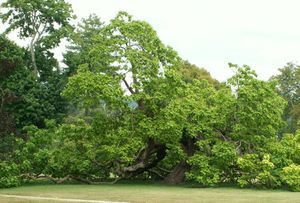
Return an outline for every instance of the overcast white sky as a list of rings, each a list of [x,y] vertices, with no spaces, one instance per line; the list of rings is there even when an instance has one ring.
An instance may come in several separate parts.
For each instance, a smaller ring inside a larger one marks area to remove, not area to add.
[[[66,0],[71,3],[78,19],[85,17],[92,13],[97,14],[103,21],[107,21],[112,18],[121,10],[129,12],[136,19],[144,20],[150,23],[154,28],[164,43],[173,47],[179,54],[183,58],[200,67],[204,67],[210,71],[213,77],[219,80],[224,80],[229,77],[232,73],[227,64],[229,62],[250,65],[256,70],[260,78],[267,79],[272,75],[276,73],[278,68],[283,67],[286,63],[291,61],[296,62],[300,61],[300,0],[294,0],[188,0]]]

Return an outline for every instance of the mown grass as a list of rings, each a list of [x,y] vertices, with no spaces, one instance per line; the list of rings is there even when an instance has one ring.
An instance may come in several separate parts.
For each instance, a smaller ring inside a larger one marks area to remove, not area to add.
[[[266,190],[242,189],[231,187],[207,188],[198,188],[191,185],[186,185],[174,186],[151,183],[138,183],[120,183],[112,185],[107,184],[101,185],[64,184],[62,185],[48,184],[31,184],[16,188],[4,189],[0,189],[0,194],[35,196],[57,198],[68,198],[94,200],[123,201],[137,203],[143,202],[174,203],[185,202],[190,203],[197,202],[205,202],[210,203],[221,202],[236,203],[245,202],[250,203],[255,202],[278,203],[276,202],[296,203],[300,202],[300,193],[281,190]],[[0,197],[0,202],[3,203],[37,203],[35,202],[51,203],[56,201],[30,200],[25,200],[13,198],[6,198]]]

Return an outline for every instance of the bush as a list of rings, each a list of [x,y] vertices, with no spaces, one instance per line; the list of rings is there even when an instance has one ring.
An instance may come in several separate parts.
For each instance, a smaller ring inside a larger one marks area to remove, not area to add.
[[[274,169],[274,165],[270,160],[270,155],[265,153],[261,159],[258,154],[247,154],[242,157],[238,158],[237,164],[240,169],[240,173],[241,173],[237,180],[240,187],[251,186],[261,187],[266,188],[274,188],[279,186],[280,182],[277,177],[273,175]]]
[[[191,166],[192,167],[191,171],[186,174],[187,175],[187,179],[196,181],[197,182],[204,185],[205,186],[212,186],[220,182],[220,171],[216,168],[210,165],[209,162],[209,157],[205,156],[206,155],[197,154],[190,158],[188,162]]]
[[[20,185],[21,184],[21,180],[19,172],[19,169],[17,165],[13,163],[4,162],[0,162],[0,188],[15,187]]]
[[[193,180],[206,186],[214,185],[221,182],[225,180],[229,181],[233,179],[234,173],[233,169],[236,164],[237,155],[236,153],[235,146],[231,143],[215,140],[206,140],[198,142],[198,146],[202,149],[202,153],[196,154],[189,159],[188,162],[190,164],[191,168],[190,172],[187,173],[187,179]]]
[[[281,177],[282,181],[288,185],[293,191],[300,191],[300,165],[292,164],[288,166],[283,168],[282,170]]]

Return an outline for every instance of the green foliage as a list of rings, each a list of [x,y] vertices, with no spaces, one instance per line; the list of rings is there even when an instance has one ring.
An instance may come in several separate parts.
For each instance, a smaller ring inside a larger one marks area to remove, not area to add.
[[[83,41],[74,41],[80,51],[80,57],[85,63],[79,67],[77,74],[72,76],[63,94],[77,105],[78,109],[85,109],[85,115],[96,122],[100,123],[96,130],[104,139],[99,140],[102,147],[104,161],[109,158],[108,163],[115,166],[114,171],[124,171],[126,167],[138,161],[139,152],[143,152],[145,148],[150,147],[149,140],[155,140],[151,143],[156,146],[165,145],[170,142],[174,143],[179,139],[181,132],[176,122],[167,117],[168,111],[167,107],[172,98],[176,96],[177,88],[174,88],[177,80],[171,69],[174,69],[179,57],[173,50],[162,43],[150,25],[145,22],[133,20],[131,16],[124,12],[120,12],[108,25],[99,25],[100,21],[95,18],[90,18],[84,22],[84,32],[79,31],[78,35],[92,38],[83,38],[90,46],[85,48]],[[102,125],[108,121],[101,121],[94,115],[100,115],[109,120],[112,125]],[[156,159],[149,154],[149,160],[147,164]],[[102,27],[97,31],[93,30],[95,26]],[[157,149],[153,149],[148,153],[156,153]],[[84,53],[89,53],[88,58]]]
[[[196,125],[199,128],[202,124],[208,129],[207,134],[202,138],[210,138],[198,142],[199,151],[189,160],[189,164],[193,167],[187,176],[190,179],[195,180],[203,184],[214,184],[225,181],[236,181],[236,177],[240,186],[254,186],[271,188],[278,187],[280,184],[278,173],[280,166],[274,165],[271,160],[271,151],[264,150],[268,142],[272,148],[271,140],[274,140],[274,144],[279,144],[276,135],[282,124],[281,116],[283,112],[284,102],[276,92],[275,84],[258,80],[255,73],[247,66],[240,67],[236,65],[230,64],[238,72],[227,82],[233,90],[233,94],[225,87],[221,87],[211,98],[207,95],[203,97],[209,102],[209,113],[204,117],[210,121],[206,123],[196,118],[200,123]],[[206,171],[201,164],[213,171],[218,171],[218,179],[215,177],[211,183],[204,183]],[[257,150],[260,150],[266,154],[260,153]],[[258,153],[253,153],[254,149]],[[274,155],[274,159],[279,158]]]
[[[210,161],[209,157],[198,154],[189,159],[188,163],[192,166],[192,171],[194,171],[187,174],[187,178],[198,182],[206,186],[210,186],[215,185],[215,184],[220,182],[220,177],[221,173],[219,169],[215,167],[214,167],[209,163]]]
[[[0,97],[1,101],[0,108],[0,135],[10,135],[10,133],[14,133],[20,135],[21,131],[24,126],[33,124],[39,127],[44,127],[44,119],[55,118],[60,121],[61,114],[65,113],[65,109],[66,103],[59,94],[64,86],[63,78],[57,72],[41,71],[41,75],[40,80],[37,80],[28,68],[29,61],[28,56],[28,52],[1,35],[0,42],[0,70],[1,74],[0,87]],[[53,69],[57,64],[57,62],[50,53],[50,55],[44,56],[42,52],[37,52],[37,64],[46,70]],[[40,61],[39,57],[43,58]]]
[[[241,187],[250,186],[255,186],[267,188],[272,188],[276,187],[280,185],[280,182],[277,177],[272,174],[272,170],[274,169],[274,165],[270,160],[270,155],[265,153],[261,159],[258,154],[247,154],[237,159],[237,164],[238,166],[241,170],[241,174],[237,181],[238,183]]]
[[[92,165],[91,157],[94,152],[93,151],[92,147],[94,143],[88,140],[92,139],[91,132],[91,127],[82,121],[79,120],[69,124],[64,124],[55,129],[53,133],[54,138],[51,145],[54,148],[50,150],[51,156],[49,159],[49,164],[46,172],[54,177],[63,177],[67,175],[86,175],[91,174],[96,175],[95,169]]]
[[[226,174],[231,178],[230,175],[234,175],[232,171],[236,164],[237,158],[237,154],[235,145],[231,143],[227,142],[218,142],[211,148],[212,163]]]
[[[219,183],[223,181],[232,181],[233,176],[235,175],[233,169],[235,168],[237,157],[235,146],[233,144],[226,142],[218,141],[214,144],[214,140],[207,140],[198,142],[199,152],[190,158],[188,161],[192,168],[187,174],[187,178],[195,181],[204,185],[214,185]]]
[[[247,66],[240,67],[236,65],[231,64],[232,68],[236,69],[237,73],[228,82],[235,91],[236,100],[232,114],[232,119],[234,119],[233,130],[232,134],[233,138],[245,142],[247,146],[242,147],[248,147],[248,150],[256,146],[260,146],[264,144],[264,138],[273,138],[277,136],[277,132],[283,125],[282,116],[285,105],[285,101],[277,94],[275,87],[276,83],[258,80],[255,73]]]
[[[46,1],[40,0],[23,0],[19,1],[11,0],[7,0],[1,4],[1,6],[5,12],[0,15],[1,20],[2,19],[3,23],[7,22],[9,26],[5,32],[10,32],[14,30],[19,30],[19,38],[26,38],[30,37],[35,39],[42,46],[48,49],[55,47],[60,41],[61,35],[65,36],[68,32],[70,28],[69,21],[72,17],[72,12],[71,5],[64,2],[64,0],[50,0]]]
[[[3,35],[1,33],[0,38],[0,79],[3,80],[15,70],[20,67],[24,66],[24,59],[25,51],[9,40]]]
[[[123,92],[119,84],[118,78],[114,78],[108,75],[103,74],[99,73],[94,73],[88,70],[88,67],[85,65],[81,65],[78,70],[78,73],[69,79],[68,84],[63,94],[67,98],[71,100],[85,108],[90,107],[97,106],[101,105],[101,102],[109,103],[110,104],[121,105],[126,102],[126,100],[122,101],[119,99],[123,97]]]
[[[19,167],[15,163],[11,163],[4,161],[0,161],[0,188],[15,187],[21,185],[21,180],[19,171]]]
[[[178,60],[177,53],[169,47],[167,47],[162,43],[153,29],[148,23],[141,21],[133,20],[131,16],[125,12],[119,12],[115,18],[111,22],[111,23],[104,27],[101,31],[94,39],[94,44],[91,48],[90,55],[93,69],[99,71],[109,74],[118,75],[124,77],[131,72],[131,77],[133,81],[133,85],[128,90],[132,89],[134,92],[143,90],[143,86],[154,78],[159,76],[160,71],[173,66]],[[124,78],[126,81],[128,78]]]
[[[0,87],[0,138],[1,142],[0,151],[0,178],[1,176],[0,185],[2,187],[9,187],[21,185],[21,175],[23,164],[23,162],[18,161],[21,159],[20,146],[20,140],[16,139],[16,137],[23,137],[22,133],[22,129],[24,125],[34,124],[40,127],[43,127],[44,119],[48,116],[53,116],[52,105],[46,100],[47,96],[47,89],[36,81],[26,66],[27,64],[26,58],[27,56],[27,52],[3,36],[1,34],[0,43],[0,70],[1,74]],[[24,162],[28,162],[26,158]]]
[[[94,39],[97,35],[99,35],[104,27],[104,23],[102,22],[101,22],[100,18],[95,15],[91,15],[87,18],[82,20],[78,25],[76,29],[72,34],[71,32],[70,40],[72,44],[72,45],[67,47],[68,49],[67,53],[64,54],[64,58],[63,60],[64,62],[67,66],[65,70],[64,69],[65,73],[69,76],[75,74],[77,69],[79,65],[86,64],[91,68],[91,61],[89,55],[90,48],[93,47]]]
[[[283,168],[281,173],[281,177],[284,183],[286,183],[292,190],[296,191],[300,191],[300,165],[292,164],[288,166]]]
[[[40,129],[35,126],[31,125],[32,126],[26,126],[24,129],[28,136],[28,140],[19,140],[19,149],[15,151],[15,158],[16,156],[15,162],[19,164],[21,168],[23,174],[33,174],[37,176],[41,174],[46,174],[46,170],[50,157],[50,153],[51,145],[53,138],[53,131],[55,123],[54,121],[47,121],[46,124],[48,129]]]
[[[13,103],[19,100],[18,96],[7,87],[6,86],[6,79],[10,76],[21,67],[25,65],[24,59],[25,51],[9,40],[5,36],[1,35],[0,36],[0,92],[0,102],[1,100],[0,107],[0,137],[6,136],[11,134],[11,133],[15,132],[15,125],[13,121],[12,115],[8,111],[6,108],[9,104]]]
[[[206,80],[211,84],[216,87],[220,86],[219,85],[219,83],[217,80],[213,79],[209,72],[203,68],[200,68],[195,65],[191,64],[187,61],[183,61],[182,64],[180,64],[179,72],[182,76],[183,81],[187,82],[188,83],[192,82],[194,80]]]
[[[299,133],[294,135],[288,134],[284,135],[282,139],[270,139],[266,142],[266,146],[260,149],[260,152],[256,152],[256,154],[247,154],[242,157],[238,158],[238,165],[241,170],[242,175],[238,178],[238,182],[242,187],[247,186],[255,186],[269,188],[275,188],[279,186],[283,183],[287,184],[287,181],[291,181],[292,178],[288,179],[290,174],[288,174],[289,166],[293,166],[292,168],[299,163],[299,149],[300,145]],[[284,176],[282,171],[286,171]],[[295,182],[298,179],[293,179]],[[292,177],[298,177],[296,175]],[[291,185],[291,188],[295,187]]]
[[[300,145],[299,132],[294,135],[290,134],[286,134],[279,140],[269,140],[266,145],[265,150],[269,151],[272,155],[272,162],[280,169],[289,165],[293,163],[299,164],[300,162],[300,153],[299,155],[300,149]]]
[[[4,88],[12,92],[19,97],[18,101],[8,105],[6,107],[9,112],[12,112],[13,116],[16,126],[20,129],[24,126],[33,124],[43,128],[44,119],[54,117],[55,109],[53,105],[49,101],[50,93],[47,89],[46,85],[41,84],[36,81],[34,77],[29,70],[23,69],[18,70],[5,81]]]

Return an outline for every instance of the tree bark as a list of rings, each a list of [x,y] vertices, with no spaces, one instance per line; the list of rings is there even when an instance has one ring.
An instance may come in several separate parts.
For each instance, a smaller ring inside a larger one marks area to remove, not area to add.
[[[179,162],[175,167],[164,180],[166,183],[173,184],[178,184],[184,181],[185,179],[185,173],[189,171],[190,167],[187,162],[187,159]],[[196,150],[196,145],[195,147],[196,140],[197,139],[186,136],[185,131],[184,129],[183,131],[183,137],[181,141],[181,146],[185,153],[186,153],[187,157],[189,157],[193,156]]]
[[[30,50],[32,63],[34,75],[37,77],[38,77],[38,71],[36,63],[35,53],[33,41],[30,43]]]
[[[153,168],[166,156],[166,151],[167,147],[163,144],[156,143],[151,137],[148,141],[147,146],[139,152],[138,156],[136,158],[136,163],[133,165],[125,167],[121,170],[121,174],[124,178],[129,177],[130,177],[143,173],[143,172]]]
[[[185,174],[190,168],[190,167],[186,161],[187,160],[182,160],[182,161],[178,163],[175,167],[165,179],[164,182],[171,184],[178,184],[183,182],[185,178]]]

